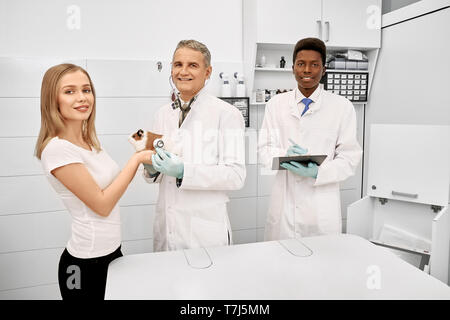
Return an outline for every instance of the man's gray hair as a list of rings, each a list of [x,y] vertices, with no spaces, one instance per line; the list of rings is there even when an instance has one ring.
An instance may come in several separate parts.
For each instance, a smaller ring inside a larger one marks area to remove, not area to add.
[[[211,55],[209,49],[202,43],[198,41],[194,40],[181,40],[178,44],[175,50],[174,54],[178,49],[183,48],[188,48],[201,52],[204,57],[206,67],[209,67],[211,64]]]

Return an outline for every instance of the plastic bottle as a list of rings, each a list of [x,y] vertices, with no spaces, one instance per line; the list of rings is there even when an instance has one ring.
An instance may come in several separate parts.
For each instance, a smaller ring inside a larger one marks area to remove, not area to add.
[[[221,96],[224,97],[231,97],[231,87],[229,83],[229,77],[227,73],[221,72],[219,75],[219,76],[223,81],[221,89]]]
[[[265,55],[262,55],[260,59],[260,61],[261,67],[265,67],[266,63],[266,59]]]
[[[236,91],[236,97],[245,97],[246,95],[246,90],[244,80],[244,76],[240,73],[236,72],[235,71],[234,76],[237,80]]]

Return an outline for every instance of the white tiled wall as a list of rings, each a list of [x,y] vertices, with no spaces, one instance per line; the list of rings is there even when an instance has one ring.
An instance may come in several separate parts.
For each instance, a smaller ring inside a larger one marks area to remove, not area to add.
[[[47,68],[65,60],[25,59],[0,58],[0,109],[2,113],[0,120],[0,150],[3,150],[0,160],[0,299],[60,299],[57,281],[57,267],[60,256],[70,235],[70,216],[43,175],[39,161],[33,156],[34,148],[40,125],[39,96],[42,76]],[[156,61],[88,60],[75,61],[88,69],[97,91],[97,106],[96,127],[102,146],[122,168],[134,151],[127,139],[128,135],[140,128],[147,128],[152,122],[154,112],[169,100],[170,89],[167,68],[160,73],[155,68]],[[246,132],[247,178],[243,189],[229,193],[230,199],[228,205],[234,244],[263,241],[265,220],[274,176],[261,175],[257,160],[257,131],[261,125],[264,112],[264,106],[250,106],[250,126]],[[158,185],[148,185],[141,177],[141,168],[119,203],[122,221],[122,250],[124,254],[151,252],[154,211],[158,193]],[[345,226],[346,205],[360,198],[360,175],[345,183],[342,188],[343,220]],[[242,64],[219,62],[214,65],[216,71],[207,87],[210,92],[220,96],[218,73],[224,71],[230,74],[242,70]]]

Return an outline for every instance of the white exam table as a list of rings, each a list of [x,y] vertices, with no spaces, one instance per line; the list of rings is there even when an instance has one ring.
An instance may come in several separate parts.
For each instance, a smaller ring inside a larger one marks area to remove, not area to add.
[[[358,236],[346,234],[254,243],[229,246],[129,255],[117,259],[110,264],[108,274],[105,299],[184,299],[188,300],[207,299],[259,300],[296,299],[450,299],[450,287],[397,257],[393,253]]]

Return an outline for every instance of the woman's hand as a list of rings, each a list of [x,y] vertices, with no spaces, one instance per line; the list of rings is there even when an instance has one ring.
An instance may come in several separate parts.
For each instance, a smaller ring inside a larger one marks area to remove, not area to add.
[[[136,156],[139,163],[153,164],[152,163],[152,155],[156,154],[155,153],[154,151],[148,150],[145,150],[138,152],[134,155]]]

